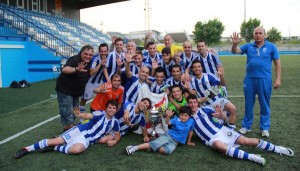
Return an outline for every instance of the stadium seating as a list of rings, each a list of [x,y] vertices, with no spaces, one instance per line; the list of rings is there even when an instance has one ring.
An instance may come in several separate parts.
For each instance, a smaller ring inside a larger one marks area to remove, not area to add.
[[[88,44],[92,45],[95,49],[97,51],[99,44],[104,43],[108,43],[110,46],[111,42],[110,37],[106,34],[104,34],[92,27],[82,22],[69,19],[58,16],[55,16],[47,14],[34,11],[30,11],[25,9],[21,9],[16,7],[8,6],[4,6],[9,9],[18,15],[33,23],[37,26],[60,39],[79,50],[82,46]],[[41,38],[48,36],[43,33],[41,33],[36,29],[29,27],[29,35],[35,36]],[[59,47],[60,45],[55,42],[50,40],[43,42],[47,45],[53,45],[58,48],[56,50],[60,51]],[[12,19],[16,20],[15,16],[11,16],[5,13],[4,18],[8,19]],[[19,27],[27,24],[20,21],[18,23]],[[0,13],[4,13],[1,10]]]

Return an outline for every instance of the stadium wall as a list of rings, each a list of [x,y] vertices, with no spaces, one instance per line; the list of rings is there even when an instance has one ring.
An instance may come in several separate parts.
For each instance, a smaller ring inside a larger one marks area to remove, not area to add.
[[[35,82],[55,78],[52,70],[52,66],[55,65],[60,66],[61,59],[50,52],[46,49],[41,48],[41,47],[33,42],[27,41],[0,41],[0,50],[1,76],[0,87],[9,87],[10,83],[15,80],[19,81],[24,79],[31,83],[31,82]]]

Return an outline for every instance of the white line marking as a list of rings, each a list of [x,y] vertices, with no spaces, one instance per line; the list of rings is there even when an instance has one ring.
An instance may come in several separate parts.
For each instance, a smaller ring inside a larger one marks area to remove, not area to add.
[[[22,135],[42,125],[44,125],[44,124],[49,122],[59,117],[61,115],[57,115],[53,117],[37,124],[20,132],[16,134],[1,141],[0,140],[0,145],[5,143],[20,136],[21,135]]]
[[[5,116],[14,112],[22,110],[27,108],[30,107],[40,104],[44,102],[50,101],[51,100],[55,98],[51,98],[43,101],[41,101],[40,102],[27,106],[26,106],[22,108],[12,111],[11,111],[7,113],[1,114],[0,117]]]
[[[30,131],[47,123],[54,120],[55,119],[61,116],[59,115],[57,115],[44,121],[37,124],[22,131],[1,141],[0,140],[0,145],[1,145],[18,137]],[[90,103],[93,99],[92,99],[88,101],[87,102],[86,104]],[[32,104],[34,105],[38,104],[37,102],[36,104]],[[48,101],[46,100],[42,102]],[[17,109],[20,110],[22,109]],[[39,103],[41,103],[40,101]],[[30,106],[32,106],[31,104]],[[25,106],[24,108],[26,108]],[[9,113],[11,113],[10,111]]]

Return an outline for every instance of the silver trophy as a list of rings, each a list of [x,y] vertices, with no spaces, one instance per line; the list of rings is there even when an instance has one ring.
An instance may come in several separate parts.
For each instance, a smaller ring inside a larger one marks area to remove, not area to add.
[[[156,133],[155,129],[157,125],[160,121],[161,119],[159,109],[158,111],[155,107],[153,108],[149,111],[148,118],[150,125],[151,123],[152,131],[150,132],[150,136],[154,138],[158,137],[157,136],[157,131]]]

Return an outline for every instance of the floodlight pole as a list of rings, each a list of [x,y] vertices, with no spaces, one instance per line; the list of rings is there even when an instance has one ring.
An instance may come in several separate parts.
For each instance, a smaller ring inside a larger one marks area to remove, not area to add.
[[[246,0],[244,0],[244,22],[246,22]]]

